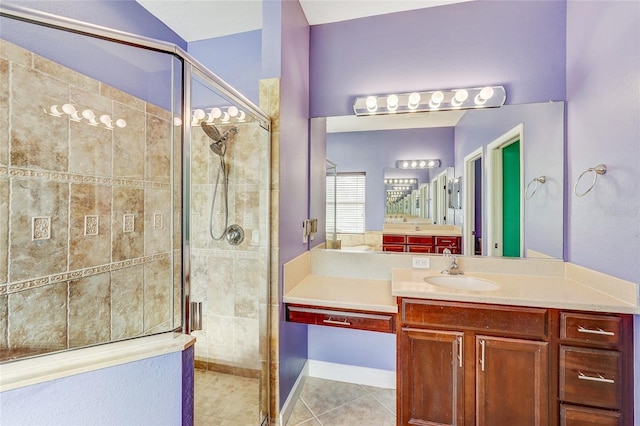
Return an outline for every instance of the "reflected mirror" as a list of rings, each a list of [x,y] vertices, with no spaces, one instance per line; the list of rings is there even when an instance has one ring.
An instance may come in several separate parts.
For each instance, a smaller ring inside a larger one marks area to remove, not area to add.
[[[459,253],[521,257],[563,257],[564,125],[564,102],[509,105],[493,109],[429,113],[421,116],[408,114],[391,117],[326,117],[326,155],[338,164],[342,172],[366,172],[365,235],[338,235],[343,247],[366,244],[372,250],[382,250],[382,234],[404,222],[412,232],[419,228],[424,234],[432,226],[448,226],[452,233],[460,236]],[[441,160],[440,168],[417,170],[402,170],[396,167],[396,161],[410,158],[432,158]],[[524,198],[524,189],[529,181],[541,175],[547,176],[547,181],[530,200]],[[404,185],[388,183],[389,179],[415,179],[407,189],[393,189]],[[510,184],[510,189],[504,189],[505,182]]]

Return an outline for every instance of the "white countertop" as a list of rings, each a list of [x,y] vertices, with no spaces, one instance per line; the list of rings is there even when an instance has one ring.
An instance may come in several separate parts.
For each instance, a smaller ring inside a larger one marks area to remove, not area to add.
[[[424,282],[424,278],[428,276],[441,275],[440,271],[430,270],[392,268],[392,284],[391,295],[398,297],[404,297],[439,300],[550,308],[584,310],[590,311],[616,313],[639,314],[640,310],[638,305],[615,297],[604,292],[564,277],[520,275],[487,273],[465,273],[466,276],[481,278],[495,282],[500,288],[489,291],[474,291],[450,289],[444,287],[436,286]]]
[[[378,312],[397,313],[397,305],[396,298],[392,296],[391,287],[391,282],[387,280],[363,279],[312,275],[308,275],[282,298],[285,303],[290,303],[330,307],[344,309],[352,309]]]
[[[449,230],[427,230],[387,230],[383,231],[383,235],[400,235],[423,236],[462,236],[461,232],[457,231]]]

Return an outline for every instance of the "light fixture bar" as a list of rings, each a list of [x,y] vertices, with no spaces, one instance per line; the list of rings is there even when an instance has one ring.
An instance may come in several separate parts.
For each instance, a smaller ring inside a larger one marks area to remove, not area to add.
[[[436,168],[440,167],[441,163],[440,159],[420,159],[416,160],[400,160],[396,161],[396,167],[402,169],[417,169]]]
[[[506,98],[506,92],[504,86],[485,86],[487,87],[466,88],[397,94],[357,97],[353,106],[356,116],[439,111],[486,108],[496,108],[504,105]]]

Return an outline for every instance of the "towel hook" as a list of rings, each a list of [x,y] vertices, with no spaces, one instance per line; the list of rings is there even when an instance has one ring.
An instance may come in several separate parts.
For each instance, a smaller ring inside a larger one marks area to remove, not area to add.
[[[600,164],[594,167],[590,168],[581,173],[574,186],[574,192],[577,197],[582,197],[591,191],[594,187],[597,181],[598,175],[604,175],[607,170],[606,165]],[[587,173],[593,173],[593,179],[591,184],[584,192],[580,193],[578,191],[578,186],[581,180]]]
[[[545,184],[547,179],[546,176],[539,176],[541,177],[534,178],[527,186],[525,190],[525,197],[527,200],[532,198],[537,191],[539,187],[540,184]],[[531,193],[529,195],[529,190],[531,186],[531,185],[535,184]]]

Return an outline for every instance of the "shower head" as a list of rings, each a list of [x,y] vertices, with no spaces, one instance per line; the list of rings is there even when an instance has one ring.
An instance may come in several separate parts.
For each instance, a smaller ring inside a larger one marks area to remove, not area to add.
[[[201,122],[201,127],[205,133],[213,142],[210,146],[211,150],[218,155],[224,155],[226,148],[226,144],[229,137],[231,133],[235,134],[239,133],[239,127],[232,127],[221,133],[219,129],[215,125],[204,122]]]

